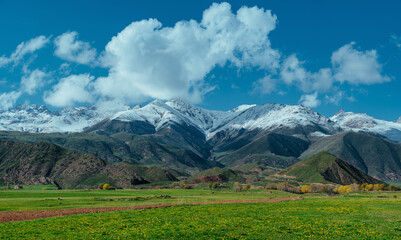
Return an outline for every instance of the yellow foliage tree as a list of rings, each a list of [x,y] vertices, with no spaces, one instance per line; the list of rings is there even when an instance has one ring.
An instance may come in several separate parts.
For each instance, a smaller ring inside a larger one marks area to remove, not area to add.
[[[303,185],[301,188],[301,192],[304,193],[309,193],[310,191],[310,186],[308,185]]]

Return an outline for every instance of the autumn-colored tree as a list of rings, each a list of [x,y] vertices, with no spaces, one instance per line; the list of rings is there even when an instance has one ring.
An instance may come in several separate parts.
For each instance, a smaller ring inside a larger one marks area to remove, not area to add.
[[[303,185],[301,188],[301,192],[304,193],[309,193],[310,191],[310,186],[308,185]]]
[[[368,191],[372,191],[374,187],[374,185],[372,184],[367,184],[365,187],[366,190]]]
[[[104,184],[103,187],[104,190],[108,190],[110,187],[110,185],[108,184]]]

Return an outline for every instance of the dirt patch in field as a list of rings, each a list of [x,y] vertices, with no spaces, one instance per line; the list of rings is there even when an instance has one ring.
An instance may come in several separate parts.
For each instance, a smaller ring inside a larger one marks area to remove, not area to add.
[[[22,211],[10,211],[0,212],[0,223],[15,221],[31,220],[52,217],[72,215],[88,213],[106,212],[115,211],[135,210],[146,209],[163,208],[176,206],[183,205],[190,205],[213,204],[242,203],[257,203],[270,202],[293,201],[300,199],[289,197],[283,198],[262,199],[246,200],[230,200],[220,201],[202,202],[186,203],[164,204],[144,205],[138,206],[116,207],[108,207],[86,208],[65,209],[49,210]]]

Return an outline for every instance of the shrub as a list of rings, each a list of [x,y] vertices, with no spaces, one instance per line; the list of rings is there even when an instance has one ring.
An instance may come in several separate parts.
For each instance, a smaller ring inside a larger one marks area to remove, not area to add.
[[[111,186],[108,184],[104,184],[103,187],[104,190],[109,190],[107,189]]]
[[[268,182],[265,186],[266,189],[270,189],[277,190],[277,184],[269,182],[269,184]]]
[[[212,188],[215,189],[219,187],[219,184],[216,182],[212,184]]]
[[[104,184],[99,184],[98,187],[98,189],[101,189],[102,191]]]
[[[235,182],[233,187],[235,191],[239,191],[242,190],[242,186],[239,182]]]
[[[246,190],[250,189],[251,185],[250,184],[246,184],[245,186],[244,184],[244,189]]]

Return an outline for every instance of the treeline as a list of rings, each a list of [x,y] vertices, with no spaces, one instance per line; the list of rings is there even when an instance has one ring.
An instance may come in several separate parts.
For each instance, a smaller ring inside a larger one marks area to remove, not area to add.
[[[301,194],[306,193],[317,193],[338,194],[349,193],[353,192],[384,191],[400,191],[401,188],[392,184],[388,185],[389,184],[367,184],[369,183],[358,184],[342,185],[342,186],[331,184],[311,183],[313,184],[299,186],[295,186],[286,182],[281,182],[277,183],[267,183],[265,189],[271,189]]]
[[[367,191],[400,191],[401,189],[401,188],[392,184],[389,185],[385,184],[369,184],[367,183],[359,184],[353,183],[355,184],[341,186],[336,188],[335,189],[336,192],[341,194],[344,193],[356,192]]]

